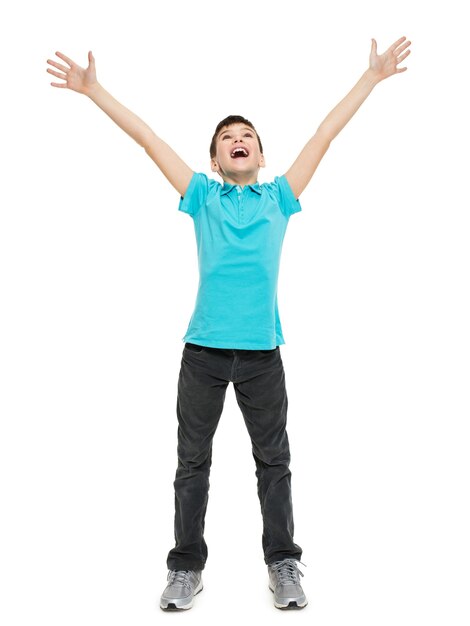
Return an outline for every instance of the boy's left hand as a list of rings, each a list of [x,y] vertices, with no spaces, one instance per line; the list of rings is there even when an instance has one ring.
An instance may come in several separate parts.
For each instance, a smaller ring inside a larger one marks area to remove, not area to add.
[[[405,72],[407,67],[397,68],[397,66],[410,54],[410,50],[406,50],[411,43],[404,35],[394,43],[381,55],[377,55],[377,43],[375,39],[372,39],[371,51],[369,61],[369,70],[374,73],[378,81],[382,80],[397,73]]]

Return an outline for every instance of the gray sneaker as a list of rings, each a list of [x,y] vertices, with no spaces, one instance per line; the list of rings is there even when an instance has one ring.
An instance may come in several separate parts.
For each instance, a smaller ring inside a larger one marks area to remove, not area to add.
[[[192,608],[194,596],[200,592],[203,588],[201,571],[192,571],[184,570],[177,571],[173,570],[168,572],[168,584],[163,593],[160,600],[160,608],[164,610],[186,610]]]
[[[283,609],[299,609],[307,606],[307,600],[300,583],[299,575],[303,576],[303,574],[298,568],[297,563],[300,562],[293,559],[286,559],[274,562],[268,565],[269,581],[269,588],[274,594],[274,603],[276,608]]]

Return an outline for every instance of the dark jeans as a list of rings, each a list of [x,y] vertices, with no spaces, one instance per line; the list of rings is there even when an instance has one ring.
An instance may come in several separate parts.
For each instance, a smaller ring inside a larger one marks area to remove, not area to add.
[[[203,570],[207,557],[207,546],[204,539],[204,523],[208,497],[213,438],[223,409],[226,390],[229,382],[233,383],[238,404],[242,412],[251,441],[258,483],[258,492],[263,520],[262,545],[266,564],[286,558],[301,559],[302,549],[292,541],[294,530],[291,491],[290,453],[286,425],[288,403],[285,384],[285,375],[279,347],[272,350],[249,350],[212,348],[186,343],[183,352],[178,383],[177,412],[178,422],[178,464],[174,483],[175,493],[175,546],[168,554],[167,565],[170,570]]]

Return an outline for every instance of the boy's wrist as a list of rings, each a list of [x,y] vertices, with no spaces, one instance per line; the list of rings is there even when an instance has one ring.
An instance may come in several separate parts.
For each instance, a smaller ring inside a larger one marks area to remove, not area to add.
[[[371,86],[371,88],[375,87],[382,79],[383,78],[378,75],[378,73],[373,70],[370,67],[364,72],[363,76],[364,80]]]
[[[102,88],[98,81],[89,86],[84,93],[84,95],[88,96],[89,98],[93,100],[93,99],[101,88]]]

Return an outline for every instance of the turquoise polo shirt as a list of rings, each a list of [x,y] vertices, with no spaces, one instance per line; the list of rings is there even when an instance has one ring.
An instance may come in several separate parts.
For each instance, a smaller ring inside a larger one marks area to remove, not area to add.
[[[277,284],[283,240],[290,216],[301,210],[300,203],[295,197],[285,176],[277,177],[270,183],[241,186],[218,182],[201,173],[194,173],[184,197],[180,199],[179,210],[189,214],[193,219],[196,238],[200,280],[194,309],[183,341],[209,347],[235,349],[273,349],[284,343],[277,301]]]

